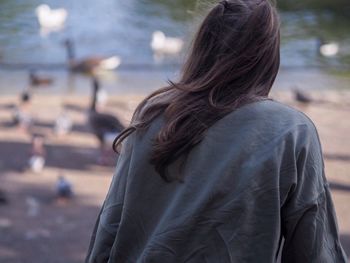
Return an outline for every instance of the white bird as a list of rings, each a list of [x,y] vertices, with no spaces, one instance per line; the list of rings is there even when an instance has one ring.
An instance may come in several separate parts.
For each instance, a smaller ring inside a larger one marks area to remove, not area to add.
[[[335,42],[327,42],[322,38],[318,38],[317,40],[318,50],[319,54],[325,57],[331,57],[336,56],[339,52],[339,44]]]
[[[339,51],[339,44],[332,42],[333,43],[329,43],[321,45],[320,49],[320,53],[324,56],[327,57],[331,57],[337,55]]]
[[[73,126],[73,123],[71,119],[66,112],[62,112],[58,117],[55,122],[54,130],[55,134],[59,135],[63,135],[68,134],[71,130]]]
[[[150,44],[152,49],[155,53],[162,54],[166,54],[173,55],[178,54],[182,50],[184,43],[182,39],[178,38],[171,37],[167,37],[163,32],[159,31],[154,31],[153,34],[151,44]]]
[[[31,170],[36,173],[40,173],[43,169],[45,165],[45,161],[46,151],[44,145],[44,137],[40,136],[34,136],[33,138],[32,145],[31,156],[28,161],[28,164]]]
[[[43,169],[45,165],[45,158],[42,156],[35,155],[31,157],[30,158],[28,162],[28,163],[31,169],[34,173],[40,173]]]
[[[39,23],[42,28],[51,29],[61,29],[64,25],[68,15],[68,11],[63,8],[55,9],[51,9],[48,5],[44,4],[37,6],[36,11],[37,18]]]

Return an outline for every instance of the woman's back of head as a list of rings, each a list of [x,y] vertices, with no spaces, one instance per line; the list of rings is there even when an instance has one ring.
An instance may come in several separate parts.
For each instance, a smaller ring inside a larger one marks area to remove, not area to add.
[[[147,128],[156,117],[163,114],[165,122],[153,144],[153,151],[150,161],[158,172],[165,180],[170,181],[177,178],[169,178],[166,167],[181,156],[188,154],[191,149],[202,140],[207,130],[217,121],[235,109],[247,103],[266,98],[275,80],[279,67],[280,60],[279,47],[280,43],[279,34],[279,21],[276,9],[268,0],[226,0],[219,3],[211,10],[202,23],[195,37],[192,47],[182,71],[182,76],[178,82],[170,82],[169,86],[155,92],[146,98],[136,109],[131,125],[116,138],[115,146],[119,145],[130,133]]]

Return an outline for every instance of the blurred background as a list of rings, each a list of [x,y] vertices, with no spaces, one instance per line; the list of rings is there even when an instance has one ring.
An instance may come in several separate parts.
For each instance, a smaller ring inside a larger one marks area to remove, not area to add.
[[[214,1],[186,0],[59,0],[0,0],[0,246],[0,262],[66,263],[83,262],[94,223],[110,183],[117,157],[111,150],[112,140],[129,121],[134,110],[140,100],[150,92],[166,85],[167,79],[176,80],[187,50],[197,26]],[[338,217],[341,240],[346,251],[350,256],[350,122],[350,0],[277,0],[282,22],[282,64],[271,97],[297,108],[312,118],[318,128],[323,148],[327,175],[331,188]]]

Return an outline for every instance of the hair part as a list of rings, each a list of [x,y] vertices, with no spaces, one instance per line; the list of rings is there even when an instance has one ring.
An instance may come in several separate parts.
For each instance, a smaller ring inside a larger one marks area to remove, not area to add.
[[[121,133],[114,141],[114,150],[133,132],[147,129],[155,118],[163,114],[164,119],[164,125],[153,142],[150,162],[154,165],[156,170],[164,180],[169,181],[181,178],[170,178],[167,170],[168,166],[182,156],[187,156],[191,149],[201,142],[209,128],[216,122],[242,105],[262,99],[266,99],[277,75],[280,63],[280,26],[276,8],[267,0],[226,0],[219,3],[211,10],[202,23],[193,41],[191,51],[183,67],[181,77],[177,83],[169,81],[169,85],[152,93],[139,104],[134,113],[130,126]]]

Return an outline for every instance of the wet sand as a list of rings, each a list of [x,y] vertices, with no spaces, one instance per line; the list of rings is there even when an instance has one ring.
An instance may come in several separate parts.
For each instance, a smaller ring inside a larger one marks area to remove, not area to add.
[[[0,262],[67,263],[82,262],[85,255],[93,226],[101,204],[107,192],[115,165],[105,166],[98,165],[96,158],[98,154],[98,143],[86,125],[86,110],[89,104],[88,96],[69,95],[63,96],[44,94],[36,94],[32,101],[32,111],[35,117],[35,127],[32,132],[46,134],[45,145],[47,155],[46,166],[39,175],[28,170],[27,163],[30,150],[31,136],[20,131],[11,125],[12,110],[18,99],[14,95],[2,96],[0,102],[0,189],[4,191],[9,202],[5,205],[0,205]],[[275,99],[293,106],[306,113],[315,123],[319,132],[325,157],[326,173],[331,187],[339,222],[342,242],[349,256],[350,254],[350,210],[348,209],[350,201],[350,124],[349,120],[350,106],[350,91],[309,91],[314,101],[308,105],[296,104],[290,91],[284,90],[271,94]],[[135,106],[143,97],[137,95],[112,96],[108,102],[106,110],[115,114],[127,125]],[[66,204],[57,203],[55,196],[55,185],[58,175],[63,173],[73,186],[75,194],[73,200]],[[52,132],[53,122],[64,107],[74,122],[73,132],[58,138]]]

